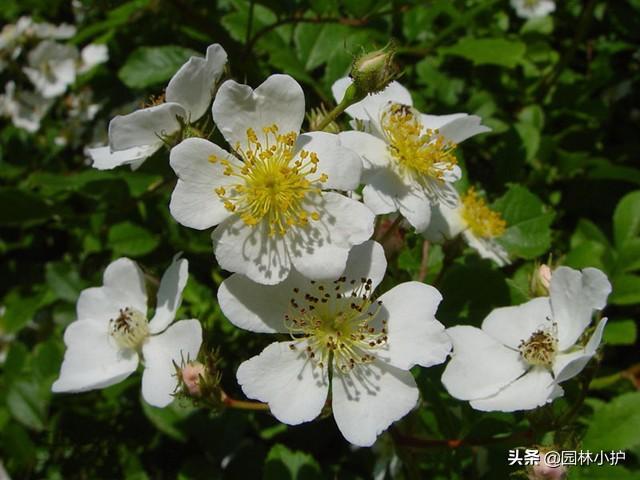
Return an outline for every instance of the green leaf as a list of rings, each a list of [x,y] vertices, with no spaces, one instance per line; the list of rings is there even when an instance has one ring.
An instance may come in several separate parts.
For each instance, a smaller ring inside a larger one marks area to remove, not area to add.
[[[154,407],[141,400],[144,414],[157,429],[175,440],[182,442],[186,442],[188,438],[186,431],[182,427],[182,425],[189,415],[195,411],[195,407],[182,405],[180,401],[175,401],[165,408],[160,408]]]
[[[493,203],[493,209],[499,212],[507,223],[507,228],[505,232],[497,241],[507,250],[510,255],[530,259],[535,258],[543,254],[549,249],[551,240],[551,231],[550,226],[554,217],[554,213],[548,210],[539,198],[520,185],[511,185],[506,193]]]
[[[614,212],[613,219],[614,241],[619,250],[628,242],[640,236],[640,191],[635,191],[628,194],[620,200]]]
[[[270,450],[265,461],[263,478],[266,480],[305,480],[322,479],[321,472],[319,465],[311,455],[303,452],[289,450],[286,446],[279,444],[275,444]]]
[[[461,39],[453,46],[439,48],[438,53],[446,55],[450,55],[459,56],[471,61],[475,65],[494,65],[503,66],[507,68],[513,68],[519,64],[526,50],[525,44],[519,41],[513,41],[502,38],[491,38],[479,39],[468,37]]]
[[[108,243],[116,255],[123,255],[135,257],[144,255],[154,250],[159,245],[159,238],[149,231],[144,228],[127,221],[116,224],[109,230],[108,237]]]
[[[46,264],[45,273],[46,280],[51,289],[58,298],[73,303],[75,303],[81,291],[85,285],[84,281],[80,277],[76,269],[70,264],[63,262],[55,262]]]
[[[613,289],[612,293],[609,298],[609,303],[616,305],[628,305],[640,303],[640,276],[631,274],[619,274],[612,279]]]
[[[40,431],[44,429],[47,416],[47,410],[50,393],[47,385],[41,383],[34,378],[16,380],[10,386],[6,397],[7,404],[12,416],[29,428]]]
[[[53,212],[47,203],[40,197],[32,193],[11,187],[0,188],[0,225],[19,226],[24,227],[45,222],[51,219]]]
[[[143,88],[159,84],[166,81],[173,76],[178,69],[187,61],[190,56],[199,56],[198,52],[190,49],[172,45],[167,46],[151,47],[139,47],[131,53],[118,73],[118,77],[130,88]]]
[[[605,328],[603,338],[606,343],[610,345],[631,345],[635,344],[637,336],[637,329],[635,321],[631,319],[610,321]]]
[[[36,313],[39,309],[57,300],[51,291],[43,289],[29,294],[23,294],[16,289],[14,289],[6,295],[3,301],[6,310],[0,321],[3,330],[9,333],[16,333],[33,320]]]
[[[619,465],[616,466],[604,464],[604,465],[581,466],[571,467],[571,480],[638,480],[638,472],[632,472]]]
[[[593,417],[589,420],[587,430],[583,440],[583,448],[593,451],[608,450],[626,450],[640,444],[640,398],[640,392],[633,392],[624,394],[615,398],[594,412]]]

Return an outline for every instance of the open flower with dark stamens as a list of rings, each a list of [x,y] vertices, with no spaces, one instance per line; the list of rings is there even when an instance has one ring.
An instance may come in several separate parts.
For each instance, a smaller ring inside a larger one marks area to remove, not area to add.
[[[109,125],[109,145],[88,150],[95,169],[111,169],[124,164],[129,164],[136,168],[164,145],[164,138],[179,132],[182,126],[195,122],[203,116],[211,103],[216,85],[223,73],[227,60],[227,53],[218,43],[208,46],[205,58],[193,56],[173,75],[166,88],[166,92],[155,105],[137,110],[127,115],[119,115],[112,119]]]
[[[361,160],[357,154],[342,146],[337,135],[324,132],[300,133],[305,111],[304,94],[301,87],[291,76],[273,75],[255,90],[230,80],[220,87],[213,104],[213,119],[230,146],[233,154],[204,139],[189,138],[171,150],[170,163],[179,179],[171,198],[170,212],[178,222],[191,228],[204,229],[217,225],[212,235],[216,258],[222,267],[233,272],[241,273],[260,283],[275,284],[285,279],[293,268],[311,279],[335,278],[343,272],[350,248],[369,239],[373,232],[374,215],[366,206],[332,190],[351,191],[359,185],[362,167]]]
[[[457,326],[447,329],[453,343],[452,357],[443,374],[442,381],[451,395],[462,400],[469,400],[472,407],[484,411],[511,411],[532,409],[543,405],[562,395],[563,391],[559,384],[577,375],[595,354],[600,343],[607,318],[602,319],[596,326],[588,341],[578,342],[592,319],[593,311],[603,309],[611,289],[608,279],[599,269],[587,268],[580,272],[567,267],[559,267],[553,274],[550,284],[550,297],[540,297],[518,306],[504,307],[493,310],[483,322],[481,329],[469,326]]]
[[[86,289],[81,292],[77,305],[77,319],[66,328],[64,339],[67,348],[59,377],[51,388],[55,392],[79,392],[106,387],[122,381],[137,369],[141,356],[144,360],[144,370],[142,378],[142,395],[149,404],[163,408],[172,401],[177,384],[174,363],[180,364],[182,360],[196,359],[202,340],[201,322],[194,319],[179,321],[170,326],[175,317],[188,276],[188,262],[176,256],[162,278],[157,295],[157,302],[154,316],[149,321],[147,314],[147,297],[144,284],[144,275],[135,262],[123,257],[111,263],[104,272],[103,286]]]
[[[364,446],[372,445],[380,433],[405,415],[417,404],[418,390],[409,369],[415,365],[428,366],[443,363],[452,346],[442,326],[434,316],[442,297],[436,289],[423,283],[411,282],[401,284],[377,298],[372,293],[385,275],[386,263],[382,247],[377,242],[369,241],[352,249],[343,275],[330,281],[309,281],[294,271],[286,281],[274,286],[259,285],[236,273],[222,283],[218,293],[218,301],[223,312],[234,325],[251,331],[288,334],[289,340],[272,343],[258,355],[241,364],[237,373],[238,381],[247,397],[268,403],[274,416],[284,423],[293,425],[313,420],[320,414],[329,396],[335,420],[344,437],[353,444]]]
[[[346,112],[354,118],[353,124],[361,126],[364,131],[349,131],[340,133],[340,139],[346,146],[359,153],[364,160],[363,182],[366,186],[363,191],[363,202],[377,214],[383,214],[399,211],[417,231],[422,231],[428,226],[431,214],[431,207],[440,203],[455,207],[456,198],[451,195],[450,184],[460,179],[461,173],[455,153],[458,144],[469,137],[491,130],[482,124],[480,117],[463,113],[440,116],[423,114],[413,108],[410,93],[398,82],[393,81],[380,93],[367,95],[364,99],[347,108]],[[337,102],[341,100],[352,81],[347,77],[335,82],[331,89]]]

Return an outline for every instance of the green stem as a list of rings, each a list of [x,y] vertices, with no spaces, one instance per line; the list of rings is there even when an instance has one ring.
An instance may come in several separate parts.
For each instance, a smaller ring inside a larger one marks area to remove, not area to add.
[[[354,84],[351,84],[345,93],[344,97],[340,103],[332,110],[327,114],[316,128],[317,131],[322,131],[351,105],[361,100],[366,96],[366,92],[360,92],[355,88]]]

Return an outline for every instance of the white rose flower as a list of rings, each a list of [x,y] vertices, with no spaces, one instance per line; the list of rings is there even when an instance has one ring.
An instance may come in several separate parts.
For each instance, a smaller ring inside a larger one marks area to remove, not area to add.
[[[63,94],[69,85],[75,81],[76,75],[76,64],[78,57],[78,52],[73,46],[65,45],[49,40],[46,40],[38,44],[28,55],[28,60],[29,66],[23,68],[23,71],[35,87],[36,91],[41,94],[44,98],[54,98]]]
[[[109,127],[109,146],[99,147],[87,150],[93,161],[94,169],[111,169],[124,164],[131,164],[136,168],[147,158],[161,148],[164,143],[162,138],[175,133],[181,129],[181,123],[193,123],[202,117],[209,107],[216,84],[222,75],[227,61],[227,53],[218,43],[207,47],[206,58],[191,57],[176,73],[168,83],[163,103],[138,110],[123,116],[117,116],[111,120]]]
[[[299,84],[288,75],[272,75],[255,90],[230,80],[220,87],[213,104],[214,121],[234,151],[235,155],[204,139],[190,137],[171,150],[170,163],[179,178],[170,203],[170,211],[178,222],[191,228],[204,229],[218,225],[212,235],[217,262],[225,269],[244,274],[260,284],[275,284],[285,279],[293,267],[308,278],[317,279],[336,278],[344,270],[349,249],[372,236],[374,215],[366,206],[339,193],[322,191],[328,189],[348,191],[358,187],[362,166],[358,155],[342,146],[337,135],[323,132],[299,133],[305,111],[304,94]]]
[[[176,372],[173,361],[179,365],[184,360],[196,358],[202,342],[202,332],[200,322],[194,319],[179,321],[170,326],[181,302],[181,295],[188,279],[188,262],[177,255],[163,276],[158,290],[155,314],[151,320],[147,320],[147,296],[145,291],[144,276],[136,263],[126,258],[121,258],[111,263],[104,272],[103,286],[83,290],[77,302],[77,319],[66,328],[64,339],[67,348],[59,377],[51,388],[55,392],[79,392],[106,387],[120,382],[136,370],[141,356],[145,359],[142,380],[142,395],[147,403],[161,408],[171,403],[177,384]]]
[[[461,113],[442,116],[422,114],[413,108],[410,93],[395,80],[382,92],[368,96],[363,100],[345,109],[365,131],[348,131],[339,134],[342,142],[362,156],[364,161],[363,181],[366,185],[363,191],[364,203],[378,215],[399,211],[417,231],[422,231],[428,226],[431,214],[431,206],[443,202],[452,207],[456,204],[450,193],[449,184],[458,180],[461,175],[454,152],[458,143],[470,137],[491,129],[480,124],[480,117]],[[352,80],[344,77],[333,84],[332,90],[337,102],[341,101]]]
[[[524,19],[538,18],[546,16],[553,12],[556,6],[554,0],[511,0],[511,5],[516,11],[516,15]]]
[[[16,87],[14,81],[10,81],[5,84],[5,94],[0,96],[0,114],[11,118],[13,124],[17,127],[33,133],[39,130],[41,121],[44,117],[53,103],[53,99],[44,98],[35,92],[25,91],[16,91]]]
[[[601,319],[585,346],[576,343],[592,320],[593,311],[604,309],[611,287],[608,278],[599,270],[589,267],[580,272],[567,267],[560,267],[552,274],[549,297],[540,297],[518,306],[494,309],[483,322],[481,329],[469,326],[456,326],[446,330],[453,342],[452,357],[443,374],[442,381],[451,395],[462,400],[469,400],[473,408],[485,411],[511,411],[532,409],[550,402],[564,393],[559,384],[577,375],[594,355],[601,341],[606,319]]]
[[[331,405],[337,426],[348,441],[358,446],[371,446],[381,432],[408,413],[417,403],[419,392],[410,370],[415,364],[426,367],[442,363],[450,351],[451,345],[443,327],[434,316],[442,297],[436,289],[423,283],[411,282],[401,284],[374,300],[371,295],[384,276],[386,263],[382,247],[377,242],[369,241],[351,250],[344,276],[331,281],[313,282],[294,272],[285,282],[275,286],[256,285],[244,276],[235,274],[223,282],[218,291],[218,301],[223,312],[234,325],[251,331],[290,334],[291,340],[272,343],[258,355],[242,363],[237,372],[238,381],[247,397],[268,403],[272,413],[279,421],[292,425],[310,421],[317,417],[325,405],[331,385]]]
[[[433,207],[431,219],[428,227],[422,234],[431,242],[440,243],[445,239],[451,239],[461,234],[468,245],[478,252],[481,257],[491,259],[501,267],[510,263],[506,250],[495,241],[505,232],[506,224],[499,213],[490,209],[483,198],[478,195],[474,188],[470,188],[461,198],[452,188],[452,193],[457,199],[456,206],[452,207],[442,204]]]

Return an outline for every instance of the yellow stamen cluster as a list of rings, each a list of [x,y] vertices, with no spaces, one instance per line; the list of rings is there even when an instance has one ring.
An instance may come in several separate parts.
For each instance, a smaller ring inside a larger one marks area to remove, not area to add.
[[[556,338],[551,332],[543,330],[538,330],[533,333],[527,341],[522,340],[519,346],[520,353],[524,360],[533,366],[543,366],[548,368],[552,366],[554,360],[558,349],[558,342]]]
[[[110,333],[120,348],[128,348],[137,349],[149,335],[148,320],[140,311],[129,307],[119,310],[119,316],[110,320]]]
[[[290,311],[285,317],[285,321],[292,337],[297,341],[290,344],[290,349],[295,350],[298,342],[306,341],[305,353],[312,362],[322,368],[331,364],[341,372],[346,373],[352,370],[358,365],[371,363],[375,358],[372,351],[385,345],[388,341],[386,319],[378,319],[382,303],[371,299],[372,279],[362,278],[358,281],[342,277],[332,283],[318,283],[311,281],[309,291],[303,291],[295,287],[290,302]]]
[[[396,160],[401,172],[411,176],[416,180],[422,183],[426,180],[431,179],[442,181],[445,174],[453,169],[457,163],[454,151],[458,145],[446,139],[436,130],[424,129],[419,118],[411,107],[394,103],[384,110],[381,117],[381,124],[389,145],[388,149],[392,157]]]
[[[264,145],[260,140],[252,128],[246,131],[248,148],[242,149],[239,143],[234,147],[243,160],[241,167],[227,159],[221,159],[213,155],[208,158],[211,163],[220,162],[224,167],[224,175],[237,178],[237,182],[226,188],[221,187],[214,189],[227,210],[240,216],[246,225],[255,226],[264,220],[268,223],[269,235],[284,235],[291,226],[307,226],[309,219],[320,220],[320,211],[311,210],[306,202],[310,194],[321,193],[321,184],[329,179],[325,173],[317,175],[319,159],[316,153],[302,150],[295,154],[294,148],[297,135],[293,132],[279,134],[276,124],[263,128]]]
[[[467,226],[476,237],[485,238],[493,238],[501,236],[504,232],[506,228],[506,222],[499,213],[490,209],[472,186],[461,199],[461,214]]]

